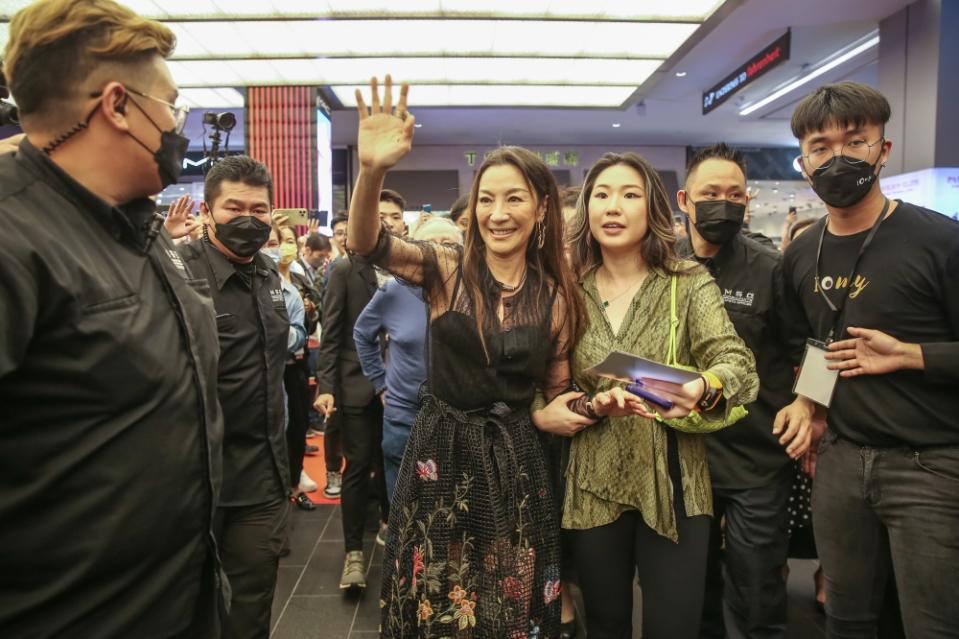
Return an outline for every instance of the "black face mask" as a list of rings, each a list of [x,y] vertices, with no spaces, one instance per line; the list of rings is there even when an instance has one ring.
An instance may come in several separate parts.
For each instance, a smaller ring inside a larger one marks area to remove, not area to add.
[[[246,215],[236,217],[223,224],[218,223],[214,220],[216,238],[229,250],[239,257],[250,257],[260,250],[268,240],[271,229],[270,225],[262,222],[253,216]],[[212,219],[212,207],[207,206],[211,213]]]
[[[831,163],[814,171],[811,175],[812,187],[816,193],[826,204],[836,208],[848,208],[858,203],[867,195],[876,179],[876,164],[861,163],[851,164],[842,157],[835,158]]]
[[[188,148],[189,139],[179,134],[175,130],[163,131],[156,123],[136,101],[130,100],[161,134],[161,146],[155,151],[151,151],[157,164],[161,183],[161,190],[167,186],[177,183],[182,171],[182,164]],[[129,131],[129,135],[138,143],[148,151],[152,150]]]
[[[701,237],[710,244],[724,245],[742,229],[746,205],[725,200],[707,200],[693,203],[695,208],[696,220],[694,226]]]

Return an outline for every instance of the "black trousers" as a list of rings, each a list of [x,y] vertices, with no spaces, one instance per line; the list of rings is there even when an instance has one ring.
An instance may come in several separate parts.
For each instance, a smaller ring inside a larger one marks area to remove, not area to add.
[[[341,440],[346,466],[343,476],[341,501],[345,548],[347,552],[363,549],[362,538],[371,488],[375,491],[375,496],[380,503],[383,521],[387,521],[389,508],[382,459],[382,431],[383,409],[379,399],[375,398],[363,408],[344,407],[340,409]]]
[[[324,426],[324,455],[325,465],[328,472],[340,472],[343,466],[343,460],[341,436],[341,425],[342,417],[340,412],[336,412],[331,416],[325,419]]]
[[[783,569],[787,559],[789,544],[787,507],[792,488],[793,466],[789,465],[786,470],[766,484],[758,487],[732,490],[714,489],[714,516],[712,520],[701,636],[719,639],[783,639],[786,635],[787,613],[787,595]],[[725,516],[725,528],[720,527]]]
[[[258,505],[218,508],[214,524],[214,531],[218,544],[223,568],[227,575],[231,590],[231,603],[229,615],[222,622],[222,639],[269,639],[271,611],[277,576],[279,556],[285,538],[291,503],[286,498]]]
[[[305,437],[309,424],[309,414],[310,398],[308,384],[308,372],[305,360],[300,360],[294,363],[287,364],[284,373],[284,383],[287,395],[289,420],[286,433],[289,466],[290,470],[290,486],[295,488],[299,485],[306,443]]]
[[[698,636],[703,600],[707,552],[711,518],[705,515],[687,516],[683,501],[682,486],[675,434],[670,430],[667,459],[672,484],[679,542],[661,536],[646,524],[638,511],[627,511],[612,523],[585,530],[569,530],[569,536],[579,585],[583,594],[586,616],[586,626],[589,639],[628,639],[632,638],[633,582],[638,572],[643,608],[642,639],[694,639]]]

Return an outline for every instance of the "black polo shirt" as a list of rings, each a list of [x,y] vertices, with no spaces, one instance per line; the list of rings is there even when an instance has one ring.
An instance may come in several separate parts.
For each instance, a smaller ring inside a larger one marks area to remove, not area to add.
[[[737,234],[730,239],[713,258],[696,258],[708,267],[721,291],[726,310],[737,332],[754,354],[760,387],[757,400],[746,407],[749,415],[733,426],[711,434],[706,438],[711,477],[714,487],[721,489],[740,489],[765,485],[790,463],[783,447],[772,433],[773,423],[777,412],[792,401],[793,361],[801,346],[787,346],[786,334],[780,314],[782,308],[783,288],[780,253],[742,234]]]
[[[223,480],[220,506],[245,506],[285,499],[289,475],[285,436],[285,404],[283,390],[283,378],[288,351],[289,320],[283,297],[280,277],[272,260],[258,252],[251,264],[243,265],[232,263],[207,240],[180,245],[180,254],[189,268],[209,281],[215,309],[220,349],[218,385],[218,396],[224,413]]]
[[[222,421],[216,397],[216,325],[205,280],[196,280],[178,257],[152,202],[146,199],[113,208],[70,178],[26,140],[17,153],[0,156],[0,468],[0,637],[168,637],[179,633],[203,637],[196,624],[198,617],[213,618],[218,575],[210,525],[218,486]]]

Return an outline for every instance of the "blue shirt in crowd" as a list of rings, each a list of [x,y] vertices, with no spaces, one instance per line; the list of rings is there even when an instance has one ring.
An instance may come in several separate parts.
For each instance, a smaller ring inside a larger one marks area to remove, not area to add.
[[[425,349],[428,311],[420,289],[391,280],[378,290],[358,318],[354,327],[354,339],[363,372],[378,393],[386,389],[384,418],[391,421],[412,425],[419,408],[418,393],[426,378]],[[385,366],[378,336],[383,332],[389,335],[389,366]]]

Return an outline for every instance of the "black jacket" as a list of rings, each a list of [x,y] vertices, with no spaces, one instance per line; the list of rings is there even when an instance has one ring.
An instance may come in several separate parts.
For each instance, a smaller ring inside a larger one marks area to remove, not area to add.
[[[0,419],[0,637],[168,637],[177,633],[206,637],[197,621],[213,619],[219,580],[210,526],[220,478],[222,419],[216,397],[216,325],[205,279],[196,279],[179,259],[151,201],[143,198],[119,209],[108,205],[67,176],[26,140],[17,153],[0,156]]]
[[[272,259],[257,252],[250,267],[249,285],[233,263],[206,240],[179,245],[180,256],[192,271],[208,280],[215,309],[220,351],[218,377],[218,395],[224,414],[223,487],[220,506],[246,506],[270,502],[285,498],[289,475],[285,431],[285,404],[283,390],[283,377],[288,354],[289,319],[276,266]]]
[[[780,253],[741,234],[736,234],[713,259],[698,259],[709,268],[721,291],[727,312],[739,335],[754,354],[761,387],[757,400],[748,406],[749,415],[736,425],[712,434],[706,440],[712,481],[715,487],[722,489],[735,489],[762,486],[785,468],[790,462],[783,447],[772,433],[776,412],[792,401],[793,363],[797,349],[801,352],[802,344],[787,343],[787,331],[781,315],[784,295]]]
[[[372,265],[358,257],[338,260],[331,269],[324,297],[322,321],[322,332],[317,369],[318,392],[334,394],[337,406],[357,408],[365,407],[374,397],[374,389],[363,373],[353,338],[353,330],[357,319],[371,299],[377,288],[376,274]]]

